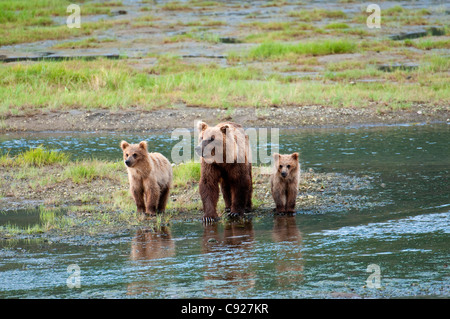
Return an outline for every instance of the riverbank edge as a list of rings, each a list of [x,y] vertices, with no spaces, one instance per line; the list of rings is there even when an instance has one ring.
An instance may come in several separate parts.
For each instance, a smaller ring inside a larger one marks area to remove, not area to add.
[[[86,110],[46,111],[25,115],[11,115],[0,118],[0,133],[15,132],[65,132],[69,131],[86,132],[143,132],[184,128],[193,129],[195,121],[201,120],[212,124],[227,121],[237,122],[245,127],[309,128],[331,128],[373,125],[393,125],[397,124],[450,122],[450,105],[437,107],[417,105],[410,108],[393,110],[388,108],[384,109],[362,108],[341,108],[327,107],[316,105],[299,107],[293,106],[287,107],[237,108],[229,109],[190,107],[183,105],[179,105],[170,108],[147,111],[138,109],[116,110]]]
[[[121,162],[101,161],[66,161],[37,167],[26,165],[16,167],[17,160],[8,162],[4,161],[0,168],[0,176],[2,181],[2,191],[0,198],[0,212],[7,214],[23,209],[35,210],[39,214],[42,224],[26,228],[22,228],[11,225],[0,225],[0,241],[8,241],[17,239],[48,240],[55,242],[65,241],[76,237],[80,238],[105,237],[142,228],[157,231],[173,222],[200,222],[203,214],[201,201],[198,191],[198,174],[189,174],[183,166],[199,168],[199,163],[187,163],[174,166],[174,186],[171,191],[167,212],[144,220],[142,215],[136,213],[135,205],[128,190],[127,173]],[[302,171],[296,208],[300,214],[324,214],[331,210],[357,208],[365,204],[364,196],[354,194],[354,190],[376,187],[381,182],[367,176],[349,176],[337,173],[320,173],[306,167]],[[275,217],[273,200],[270,194],[269,171],[263,167],[254,166],[253,171],[253,211],[245,216],[244,220]],[[231,220],[225,216],[223,198],[219,198],[218,211],[222,217],[219,223],[242,222],[242,220]],[[78,172],[88,171],[93,167],[98,167],[92,176],[78,176]]]

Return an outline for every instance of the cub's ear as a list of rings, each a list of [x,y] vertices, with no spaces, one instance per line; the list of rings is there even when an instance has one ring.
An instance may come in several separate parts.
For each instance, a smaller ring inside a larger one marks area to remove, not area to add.
[[[208,126],[205,122],[199,121],[197,124],[197,129],[199,132],[200,133],[207,129],[208,127]]]
[[[142,141],[139,143],[139,147],[145,150],[147,150],[147,143],[146,141]]]
[[[223,134],[226,134],[226,130],[230,128],[231,127],[227,124],[226,124],[222,126],[221,125],[220,129]]]
[[[292,159],[297,160],[298,160],[299,156],[300,155],[296,152],[292,154],[291,155]]]
[[[120,146],[122,150],[125,150],[129,145],[129,143],[125,141],[121,141]]]
[[[273,156],[273,157],[277,162],[279,160],[280,154],[278,153],[274,153]]]

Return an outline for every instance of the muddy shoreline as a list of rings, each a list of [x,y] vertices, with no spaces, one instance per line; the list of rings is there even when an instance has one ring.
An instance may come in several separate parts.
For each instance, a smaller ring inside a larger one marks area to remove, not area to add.
[[[118,111],[102,110],[77,110],[41,112],[30,115],[3,117],[0,133],[13,132],[84,131],[84,132],[99,131],[138,132],[142,131],[165,130],[179,128],[192,128],[196,120],[201,120],[211,123],[216,123],[222,121],[232,121],[240,123],[245,127],[275,127],[286,128],[293,127],[297,128],[330,127],[416,123],[448,122],[450,118],[450,110],[448,106],[438,108],[431,106],[417,105],[407,109],[391,110],[387,108],[383,110],[370,108],[338,108],[318,106],[290,107],[246,108],[225,109],[176,106],[172,108],[150,111],[138,110],[122,110]]]
[[[202,214],[201,201],[198,191],[198,181],[191,181],[183,185],[172,187],[170,198],[170,206],[165,214],[145,219],[139,214],[135,214],[134,204],[128,191],[127,176],[122,166],[118,167],[107,177],[76,183],[63,177],[64,165],[51,165],[35,168],[38,176],[59,176],[52,182],[44,185],[34,184],[35,179],[13,171],[8,167],[0,167],[0,177],[6,181],[0,199],[0,211],[11,216],[18,210],[38,211],[42,209],[57,212],[60,217],[56,218],[36,231],[28,232],[26,228],[20,229],[0,224],[0,245],[2,240],[21,239],[37,239],[42,238],[56,242],[76,237],[83,241],[86,235],[107,236],[112,233],[125,232],[145,227],[153,230],[176,221],[201,221]],[[365,176],[360,177],[335,173],[319,173],[308,167],[302,174],[297,201],[297,209],[300,214],[322,214],[343,209],[356,209],[368,205],[385,205],[383,200],[370,201],[366,197],[355,192],[364,189],[372,189],[380,184],[379,180]],[[253,211],[245,216],[244,220],[275,215],[269,185],[269,176],[258,167],[253,167],[254,187],[253,198],[255,202]],[[222,223],[230,221],[224,212],[222,199],[217,206]],[[130,202],[129,208],[124,204],[120,206],[119,202]]]

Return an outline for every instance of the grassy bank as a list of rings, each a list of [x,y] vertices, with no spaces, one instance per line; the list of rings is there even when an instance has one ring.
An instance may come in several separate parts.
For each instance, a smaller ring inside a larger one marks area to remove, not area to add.
[[[408,108],[412,105],[425,105],[429,107],[448,107],[449,94],[449,45],[446,17],[435,8],[425,9],[409,9],[396,5],[383,9],[383,29],[371,30],[365,26],[368,13],[363,10],[341,10],[340,5],[327,8],[306,8],[302,2],[280,1],[263,1],[252,4],[209,1],[172,1],[161,3],[142,1],[140,5],[111,1],[84,0],[80,2],[83,20],[82,29],[69,29],[64,23],[69,0],[0,0],[0,45],[34,42],[42,40],[57,40],[40,51],[57,50],[76,55],[79,50],[89,53],[113,49],[126,52],[128,48],[139,49],[139,56],[112,61],[100,59],[93,61],[23,62],[0,65],[0,129],[8,126],[6,117],[10,115],[27,115],[50,110],[62,111],[71,109],[150,110],[181,105],[221,108],[248,107],[262,108],[284,106],[320,105],[327,107],[370,107],[378,110]],[[426,37],[401,41],[390,40],[386,30],[400,31],[412,25],[437,28],[439,36],[432,32]],[[399,62],[418,63],[417,69],[382,72],[378,66],[382,64],[391,64]],[[185,46],[192,49],[194,53],[212,52],[227,59],[187,59],[179,56],[187,53]],[[217,20],[209,16],[216,12],[230,12],[233,21],[226,15]],[[120,10],[126,13],[123,19],[113,16]],[[269,20],[260,12],[271,11]],[[248,8],[261,8],[245,15]],[[204,11],[208,14],[204,17],[198,15]]]
[[[16,208],[38,208],[40,223],[25,228],[12,225],[0,225],[0,235],[4,238],[13,238],[19,236],[46,234],[68,235],[105,233],[117,230],[143,226],[157,227],[168,224],[173,220],[200,220],[202,215],[202,205],[198,191],[198,183],[200,176],[200,163],[190,162],[174,166],[174,183],[166,213],[144,221],[141,214],[137,215],[135,206],[128,189],[128,182],[126,170],[122,162],[93,160],[73,161],[64,153],[46,150],[42,148],[33,149],[13,157],[3,154],[0,158],[0,214],[8,214],[8,210]],[[338,184],[342,186],[342,177],[335,174],[320,174],[312,172],[304,172],[299,186],[298,209],[319,211],[328,205],[352,205],[351,200],[331,190]],[[254,214],[272,215],[273,202],[270,193],[268,175],[263,174],[260,167],[253,167],[254,190],[253,195]],[[225,210],[222,197],[217,205],[220,214]],[[330,188],[330,194],[322,195]]]
[[[104,20],[93,22],[83,22],[83,28],[69,28],[65,25],[65,21],[71,12],[67,13],[67,7],[73,2],[66,0],[35,0],[31,1],[25,0],[0,0],[0,23],[2,27],[0,30],[0,45],[8,45],[52,39],[53,40],[65,39],[78,36],[90,35],[97,30],[105,30],[116,25],[126,23],[122,21],[108,21]],[[110,1],[101,3],[85,0],[76,2],[82,7],[81,16],[92,15],[111,15],[111,8],[123,5],[121,1]],[[58,23],[56,18],[59,16],[64,23]]]
[[[165,107],[181,102],[193,106],[230,108],[238,106],[253,107],[320,105],[338,107],[377,107],[404,108],[413,104],[444,105],[450,98],[448,79],[449,58],[432,55],[422,58],[419,68],[412,70],[399,70],[390,73],[377,70],[375,65],[369,62],[360,62],[354,65],[349,64],[329,63],[321,73],[325,80],[270,73],[250,65],[234,66],[222,68],[215,64],[187,64],[175,57],[161,56],[157,65],[141,70],[133,69],[126,60],[112,61],[107,60],[81,61],[43,62],[28,64],[0,65],[0,116],[26,114],[42,110],[93,109],[107,109],[114,110],[135,108],[149,110]],[[314,68],[314,57],[308,59],[309,52],[346,52],[354,48],[353,44],[345,42],[342,47],[328,42],[310,43],[305,46],[277,44],[264,44],[250,51],[250,57],[265,59],[277,59],[287,56],[310,68]],[[298,69],[299,64],[291,64],[293,72]],[[367,81],[355,82],[362,79]]]

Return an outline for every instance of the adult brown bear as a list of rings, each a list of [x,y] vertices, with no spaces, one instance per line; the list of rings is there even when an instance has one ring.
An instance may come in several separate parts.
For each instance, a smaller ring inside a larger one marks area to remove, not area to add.
[[[216,208],[219,196],[219,184],[222,191],[225,204],[225,208],[230,217],[243,216],[244,212],[251,210],[252,184],[252,168],[248,137],[245,133],[241,125],[231,122],[224,122],[212,127],[203,122],[199,122],[197,126],[199,134],[199,143],[195,150],[197,154],[201,157],[201,176],[199,186],[199,190],[203,205],[204,216],[202,221],[209,222],[214,221],[218,219]]]

